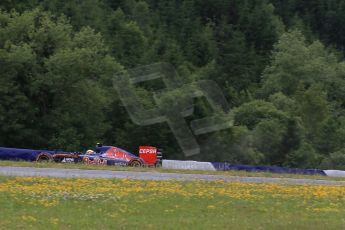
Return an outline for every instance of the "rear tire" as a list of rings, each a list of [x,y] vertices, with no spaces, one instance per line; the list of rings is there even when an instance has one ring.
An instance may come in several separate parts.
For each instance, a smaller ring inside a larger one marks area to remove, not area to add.
[[[50,154],[44,153],[42,153],[37,156],[37,160],[36,160],[37,162],[46,163],[51,161],[52,160],[52,156],[51,158]]]
[[[138,160],[134,160],[130,162],[129,166],[134,167],[141,167],[142,165],[142,163]]]

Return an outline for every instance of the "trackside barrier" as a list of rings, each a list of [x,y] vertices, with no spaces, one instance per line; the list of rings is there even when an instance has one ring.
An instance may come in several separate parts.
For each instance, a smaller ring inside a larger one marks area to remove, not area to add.
[[[327,176],[340,177],[345,177],[345,171],[337,170],[323,170]]]
[[[326,175],[324,171],[319,169],[309,169],[289,168],[284,167],[268,166],[263,166],[243,165],[231,164],[227,163],[216,162],[212,163],[212,164],[217,171],[224,171],[235,170],[239,171],[258,172],[281,173],[296,174],[319,175]]]
[[[188,161],[170,160],[163,160],[162,165],[163,168],[172,169],[178,169],[197,170],[201,170],[216,171],[216,170],[210,162],[206,162]]]
[[[259,172],[280,173],[295,174],[318,175],[330,176],[339,177],[345,177],[345,171],[337,170],[330,170],[310,169],[288,168],[284,167],[266,166],[239,165],[235,164],[224,163],[218,162],[205,162],[191,161],[169,160],[163,160],[162,165],[163,168],[172,169],[198,170],[221,171],[225,171],[234,170],[238,171]]]

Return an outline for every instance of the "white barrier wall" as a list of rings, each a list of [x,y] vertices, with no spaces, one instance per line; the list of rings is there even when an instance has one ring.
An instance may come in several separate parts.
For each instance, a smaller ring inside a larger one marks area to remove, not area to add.
[[[345,177],[345,171],[337,170],[323,170],[327,176],[340,177]]]
[[[200,170],[215,171],[217,170],[214,165],[210,162],[187,161],[176,160],[163,160],[162,163],[162,167],[164,168],[171,169],[190,170]],[[345,171],[337,170],[317,170],[322,172],[323,171],[327,176],[340,177],[345,177]]]
[[[163,168],[172,169],[182,169],[197,170],[201,170],[216,171],[216,170],[210,162],[206,162],[190,161],[169,160],[168,160],[163,160],[162,165]]]

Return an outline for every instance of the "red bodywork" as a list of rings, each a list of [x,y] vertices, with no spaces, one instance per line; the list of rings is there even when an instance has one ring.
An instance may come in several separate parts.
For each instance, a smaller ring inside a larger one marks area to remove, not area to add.
[[[148,146],[140,146],[139,149],[139,157],[149,166],[154,166],[157,162],[157,149],[156,147]]]

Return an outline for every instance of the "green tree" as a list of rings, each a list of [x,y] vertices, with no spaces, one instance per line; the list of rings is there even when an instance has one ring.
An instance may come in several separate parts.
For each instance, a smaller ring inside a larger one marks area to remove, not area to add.
[[[106,22],[109,14],[112,12],[111,8],[106,5],[103,0],[85,0],[81,1],[77,0],[39,0],[40,3],[33,6],[33,8],[40,6],[45,10],[52,12],[56,15],[65,15],[69,19],[71,24],[78,30],[85,26],[91,27],[99,32],[105,32],[107,28]]]
[[[234,124],[237,125],[243,125],[247,127],[249,128],[247,129],[253,130],[257,124],[259,124],[262,120],[266,119],[268,120],[272,119],[276,119],[283,120],[287,118],[286,114],[283,112],[276,109],[273,104],[270,103],[265,101],[257,100],[255,100],[248,103],[246,103],[235,109],[234,114]]]
[[[339,61],[337,56],[327,50],[320,42],[316,41],[311,44],[307,43],[303,35],[300,31],[292,31],[282,35],[273,52],[271,64],[263,71],[263,86],[261,91],[262,95],[267,96],[277,92],[281,92],[289,96],[295,94],[298,87],[301,83],[307,86],[316,83],[322,83],[322,87],[324,87],[330,98],[339,98],[344,96],[344,81],[341,80],[345,72],[344,63]]]
[[[322,90],[322,88],[318,85],[313,85],[308,89],[301,93],[297,92],[296,100],[299,101],[298,107],[299,113],[311,139],[311,140],[315,140],[315,136],[319,133],[322,122],[328,117],[329,111],[327,98],[326,94]]]
[[[321,157],[313,147],[312,145],[305,142],[303,142],[299,148],[289,153],[285,162],[284,165],[290,167],[311,168],[317,168],[319,165],[322,158]]]
[[[122,10],[118,9],[108,17],[109,25],[106,38],[111,49],[111,54],[122,64],[128,67],[133,67],[138,65],[142,62],[142,58],[146,50],[146,39],[143,32],[140,29],[136,22],[128,19]]]
[[[340,150],[330,154],[330,156],[326,158],[322,161],[321,166],[324,169],[334,169],[343,170],[345,169],[344,164],[345,166],[345,149],[342,149]]]
[[[39,10],[34,10],[19,14],[15,12],[9,13],[1,13],[0,19],[2,26],[0,30],[0,61],[2,68],[0,79],[3,83],[0,90],[1,104],[1,145],[23,147],[44,147],[74,150],[87,147],[101,138],[108,127],[104,114],[108,104],[112,99],[107,92],[110,79],[113,73],[122,68],[107,53],[107,49],[103,43],[101,35],[96,33],[91,28],[84,28],[79,31],[74,31],[65,17],[54,17],[50,14]]]
[[[329,116],[327,119],[322,122],[319,133],[315,142],[316,142],[316,146],[318,150],[322,153],[327,156],[330,153],[338,151],[343,148],[345,147],[345,118],[342,116],[337,117],[335,116]]]

